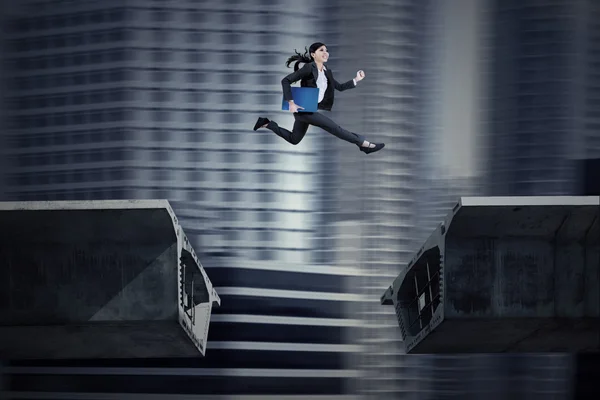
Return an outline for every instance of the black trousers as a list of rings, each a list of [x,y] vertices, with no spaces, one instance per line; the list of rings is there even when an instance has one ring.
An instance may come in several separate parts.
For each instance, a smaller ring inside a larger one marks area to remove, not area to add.
[[[318,112],[299,112],[293,114],[295,119],[292,132],[280,127],[275,121],[270,121],[266,127],[293,145],[297,145],[304,137],[310,125],[317,126],[341,139],[360,146],[365,140],[363,136],[357,134],[344,129],[328,117]]]

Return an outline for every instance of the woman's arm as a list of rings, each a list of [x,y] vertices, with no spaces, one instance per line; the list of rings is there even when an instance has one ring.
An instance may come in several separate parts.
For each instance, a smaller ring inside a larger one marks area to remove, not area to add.
[[[296,71],[290,74],[283,78],[281,82],[283,90],[283,95],[285,100],[289,102],[294,100],[293,99],[291,88],[291,84],[292,84],[306,77],[310,76],[311,72],[311,63],[306,63],[303,67]]]
[[[334,79],[334,85],[336,90],[341,91],[347,90],[350,89],[357,87],[356,86],[354,79],[341,84]]]
[[[339,91],[343,91],[349,89],[355,88],[357,84],[357,82],[363,79],[365,75],[363,71],[361,70],[357,72],[357,76],[351,80],[341,84],[334,79],[334,84],[335,88]],[[332,76],[333,78],[333,74],[332,72]]]

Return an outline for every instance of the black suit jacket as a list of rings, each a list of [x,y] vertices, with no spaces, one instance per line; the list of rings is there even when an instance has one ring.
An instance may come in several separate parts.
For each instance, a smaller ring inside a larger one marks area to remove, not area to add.
[[[310,63],[307,63],[300,69],[288,75],[282,79],[283,96],[286,101],[293,100],[291,88],[291,85],[299,80],[301,81],[301,87],[312,87],[317,88],[318,69],[314,61]],[[340,91],[351,89],[355,87],[353,80],[348,81],[342,84],[339,83],[334,79],[332,70],[330,68],[326,68],[325,74],[328,81],[328,85],[323,99],[318,105],[318,109],[330,111],[334,102],[334,88]]]

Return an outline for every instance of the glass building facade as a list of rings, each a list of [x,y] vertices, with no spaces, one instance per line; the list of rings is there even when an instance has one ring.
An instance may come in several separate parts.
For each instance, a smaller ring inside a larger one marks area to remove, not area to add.
[[[367,4],[347,1],[179,0],[32,1],[2,2],[11,19],[7,33],[5,111],[8,124],[0,137],[7,149],[6,198],[12,200],[167,198],[171,202],[223,302],[212,318],[205,359],[85,361],[83,369],[72,363],[8,363],[8,390],[23,392],[21,397],[72,397],[74,392],[107,393],[114,398],[133,398],[143,393],[162,393],[162,398],[192,395],[213,399],[220,395],[285,399],[287,395],[320,398],[442,398],[471,395],[517,381],[533,393],[547,390],[559,397],[566,392],[567,361],[533,357],[529,359],[405,356],[393,308],[380,306],[380,296],[460,195],[476,194],[472,181],[449,178],[436,160],[440,153],[440,40],[444,27],[437,25],[438,0],[380,0]],[[598,8],[592,1],[571,3],[559,0],[551,2],[496,1],[482,22],[492,37],[485,50],[487,93],[481,108],[486,118],[487,147],[483,156],[488,194],[557,194],[568,189],[574,173],[565,154],[594,155],[597,147]],[[293,147],[269,131],[251,131],[259,114],[274,119],[284,127],[292,127],[294,117],[281,110],[281,78],[292,71],[283,65],[288,56],[316,41],[326,42],[337,81],[347,81],[363,68],[367,78],[351,91],[337,92],[332,120],[387,147],[375,155],[368,155],[313,126],[299,145]],[[575,36],[587,38],[577,51],[570,44]],[[575,16],[589,16],[585,24],[574,24]],[[577,98],[577,111],[562,101]],[[572,141],[574,125],[584,132]]]
[[[353,339],[365,350],[356,358],[363,378],[355,384],[357,393],[365,398],[418,398],[422,382],[418,378],[418,361],[404,356],[400,333],[392,308],[380,306],[379,300],[382,293],[407,263],[414,249],[417,200],[418,137],[421,133],[418,104],[422,95],[420,73],[423,60],[419,48],[422,38],[425,3],[416,1],[390,1],[374,1],[369,4],[340,1],[327,2],[322,13],[328,16],[324,38],[331,52],[329,64],[341,81],[354,77],[359,69],[365,70],[366,77],[351,91],[336,94],[336,104],[332,117],[345,128],[365,135],[368,140],[386,143],[386,147],[374,156],[361,154],[355,147],[334,138],[325,138],[324,151],[335,156],[325,159],[324,177],[330,197],[323,208],[330,210],[329,217],[350,228],[356,227],[355,240],[344,246],[334,246],[338,259],[352,255],[361,273],[354,281],[353,288],[368,299],[352,312],[366,323],[364,328],[356,329]]]
[[[10,35],[11,94],[8,100],[12,119],[7,139],[11,148],[9,184],[9,198],[22,200],[71,199],[168,198],[184,221],[188,231],[204,252],[233,253],[250,260],[307,261],[311,243],[311,226],[315,151],[309,146],[290,147],[271,133],[249,131],[257,115],[279,109],[281,76],[286,70],[281,61],[287,54],[281,50],[293,47],[308,35],[302,32],[317,19],[302,12],[301,7],[283,3],[267,12],[260,11],[261,1],[235,8],[238,2],[130,2],[37,2],[35,17],[17,19]],[[276,31],[278,24],[297,29],[297,39]],[[290,116],[284,115],[281,122],[291,122]]]
[[[597,105],[597,57],[600,40],[598,36],[598,5],[591,1],[533,1],[492,1],[489,10],[489,40],[485,55],[487,65],[485,110],[486,118],[484,131],[487,143],[486,192],[491,195],[554,195],[573,194],[577,182],[577,170],[575,160],[598,154]]]
[[[348,305],[360,302],[363,297],[348,290],[348,280],[357,274],[353,269],[326,264],[312,265],[320,203],[315,189],[321,173],[320,150],[323,133],[312,128],[302,144],[293,147],[269,131],[251,131],[259,114],[291,127],[294,117],[280,110],[282,77],[292,71],[283,64],[293,51],[311,43],[321,17],[314,3],[251,1],[26,1],[12,6],[7,52],[9,129],[2,133],[8,145],[7,196],[9,200],[131,199],[168,198],[221,297],[223,307],[213,310],[206,358],[190,360],[135,360],[87,361],[81,369],[68,362],[17,364],[25,368],[9,372],[11,390],[36,393],[107,392],[117,397],[137,393],[221,395],[263,394],[282,398],[286,394],[335,396],[345,393],[357,374],[347,363],[348,355],[360,351],[358,346],[349,344],[349,331],[362,323],[347,313]],[[47,368],[35,375],[33,366]],[[170,367],[181,367],[174,374]]]

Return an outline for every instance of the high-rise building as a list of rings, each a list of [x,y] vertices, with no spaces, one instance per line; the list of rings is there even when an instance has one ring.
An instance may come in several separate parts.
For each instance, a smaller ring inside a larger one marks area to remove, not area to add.
[[[599,119],[598,106],[600,77],[597,66],[600,47],[600,8],[596,2],[559,0],[550,2],[536,1],[495,1],[489,11],[489,40],[485,55],[488,65],[486,76],[486,122],[485,133],[487,137],[487,193],[494,195],[553,195],[574,194],[577,183],[577,159],[594,157],[600,150]]]
[[[573,84],[578,80],[574,71],[582,66],[582,45],[576,42],[575,36],[583,37],[575,20],[582,10],[584,2],[486,1],[461,0],[446,5],[444,40],[454,43],[444,46],[438,76],[446,76],[440,83],[446,93],[440,96],[444,101],[441,114],[450,116],[443,119],[440,140],[447,143],[437,147],[437,158],[430,154],[428,165],[437,165],[438,171],[431,174],[423,190],[429,197],[423,206],[428,212],[422,213],[437,219],[451,210],[452,198],[465,195],[534,195],[571,194],[577,181],[574,163],[584,142],[582,130],[575,130],[576,114],[582,110],[574,98],[583,92]],[[518,355],[484,354],[423,356],[421,368],[429,370],[428,389],[433,399],[460,394],[460,398],[505,398],[517,396],[566,399],[571,395],[572,360],[569,356],[557,354]],[[453,168],[438,168],[450,165],[438,161],[451,158],[460,145],[474,146],[483,152],[467,155],[477,160],[472,171],[466,171],[471,177],[456,177]],[[458,140],[450,118],[457,119],[469,118],[476,129],[470,144]],[[425,223],[436,224],[426,218]],[[479,10],[473,14],[475,4]],[[445,212],[435,215],[445,207]]]
[[[316,149],[310,145],[291,146],[269,132],[254,133],[250,130],[259,113],[273,113],[280,109],[281,75],[287,72],[283,62],[291,49],[308,40],[319,16],[303,12],[303,6],[286,1],[262,11],[261,2],[153,2],[131,0],[125,1],[31,2],[21,7],[28,17],[20,18],[9,35],[11,47],[10,96],[12,123],[8,136],[10,148],[9,196],[13,199],[166,198],[172,201],[178,214],[183,216],[186,230],[202,251],[234,253],[245,259],[303,262],[309,259]],[[291,123],[292,117],[280,111],[280,123]]]
[[[378,153],[365,155],[352,145],[330,136],[324,140],[324,152],[333,155],[325,160],[325,178],[328,190],[335,194],[326,205],[330,219],[360,226],[360,240],[355,241],[356,250],[331,246],[337,253],[352,251],[361,273],[352,287],[368,299],[353,313],[365,322],[365,327],[356,330],[355,340],[365,349],[360,356],[361,379],[357,384],[357,392],[367,398],[397,398],[401,393],[405,396],[417,396],[420,381],[416,379],[414,359],[404,358],[400,334],[393,310],[380,306],[379,299],[382,292],[407,263],[413,251],[416,202],[417,137],[419,133],[418,100],[422,94],[419,85],[419,73],[422,67],[419,46],[422,29],[423,3],[409,0],[401,1],[380,0],[369,3],[334,1],[323,4],[323,14],[328,16],[328,22],[324,25],[323,40],[331,51],[329,64],[340,82],[354,77],[359,69],[364,70],[366,77],[353,90],[337,94],[332,119],[347,129],[365,135],[368,140],[386,143],[386,147]]]
[[[7,65],[5,60],[0,61],[0,62],[0,171],[6,171],[7,167],[6,162],[8,155],[6,140],[7,122],[6,104],[7,88],[7,81],[5,76]],[[0,55],[4,55],[7,54],[7,42],[6,38],[7,26],[10,22],[9,8],[7,2],[4,0],[0,0],[0,28]],[[0,172],[0,201],[4,200],[6,187],[6,174]]]
[[[325,264],[309,266],[314,246],[315,216],[320,214],[314,186],[320,172],[321,142],[326,135],[313,128],[299,146],[292,146],[269,131],[251,131],[258,115],[265,115],[291,127],[294,118],[281,110],[281,77],[291,72],[283,63],[296,50],[312,42],[322,17],[314,2],[222,1],[20,1],[8,37],[10,125],[5,137],[9,146],[8,195],[11,200],[103,199],[120,198],[167,198],[172,204],[222,299],[222,308],[215,309],[209,335],[212,343],[204,360],[147,360],[148,373],[136,372],[138,378],[127,380],[119,369],[112,380],[105,378],[105,387],[79,386],[118,393],[159,390],[165,393],[246,394],[312,394],[337,395],[345,392],[357,373],[343,361],[360,347],[348,344],[348,330],[359,323],[346,315],[347,303],[360,303],[361,294],[347,294],[347,281],[354,271]],[[60,389],[79,378],[72,374],[48,386],[46,380],[29,380],[41,393]],[[176,385],[168,378],[156,378],[172,366],[182,367]],[[107,362],[102,365],[140,368],[137,360]],[[69,369],[85,376],[87,370]],[[86,365],[99,366],[95,360]]]

